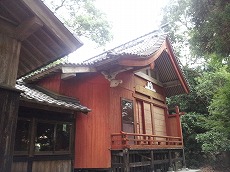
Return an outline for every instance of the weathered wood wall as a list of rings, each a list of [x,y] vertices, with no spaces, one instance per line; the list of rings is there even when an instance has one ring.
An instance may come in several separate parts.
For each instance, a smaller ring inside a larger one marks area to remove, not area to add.
[[[34,161],[32,165],[32,172],[71,172],[72,168],[71,160],[55,160],[53,161]],[[26,162],[13,162],[11,172],[27,172],[27,167],[28,163]]]
[[[26,162],[14,162],[12,163],[11,172],[27,172],[27,167],[28,163]]]
[[[10,171],[13,157],[14,144],[15,134],[17,123],[17,116],[18,111],[19,97],[20,93],[17,91],[13,89],[3,88],[5,87],[0,87],[0,172],[5,172]]]
[[[32,172],[71,172],[71,160],[57,160],[55,161],[34,161],[33,164],[32,168]]]

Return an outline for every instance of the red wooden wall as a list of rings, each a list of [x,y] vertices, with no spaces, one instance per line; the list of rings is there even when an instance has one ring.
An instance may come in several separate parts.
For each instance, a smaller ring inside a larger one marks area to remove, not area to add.
[[[74,168],[109,168],[111,165],[110,145],[109,122],[108,124],[110,104],[109,99],[109,82],[101,75],[93,75],[95,76],[86,77],[79,79],[73,78],[62,82],[61,87],[61,92],[66,95],[79,98],[82,104],[92,109],[92,111],[86,115],[82,114],[76,116],[76,126],[75,149],[75,161]]]
[[[37,83],[37,85],[38,85],[44,88],[54,92],[57,93],[59,93],[60,89],[61,79],[61,75],[60,73],[56,73],[44,78]]]
[[[116,79],[120,79],[124,82],[114,88],[110,88],[109,81],[105,79],[103,75],[98,73],[84,74],[78,74],[76,77],[65,80],[61,80],[60,74],[57,74],[48,78],[46,78],[39,82],[39,85],[51,90],[67,96],[78,98],[82,104],[93,110],[86,115],[84,114],[80,114],[76,115],[76,124],[75,147],[75,159],[74,168],[109,168],[111,165],[111,161],[110,146],[111,148],[110,137],[111,133],[118,133],[122,130],[121,107],[121,98],[133,100],[134,109],[134,113],[138,114],[137,104],[133,95],[135,92],[135,86],[140,85],[144,87],[146,84],[146,80],[137,76],[136,77],[132,71],[127,71],[117,75]],[[169,118],[166,118],[166,128],[167,134],[177,136],[174,132],[178,131],[178,128],[174,128],[175,122],[173,119],[167,120]],[[153,85],[157,92],[165,97],[164,89],[156,85]],[[154,114],[148,118],[154,122]],[[152,129],[153,135],[155,132],[154,128],[158,125],[154,125]],[[135,124],[136,132],[138,129],[137,124]],[[146,125],[151,125],[147,120]],[[146,111],[151,109],[144,107]],[[137,123],[137,119],[135,119],[135,123]]]
[[[116,79],[120,79],[123,81],[122,84],[118,85],[117,87],[111,88],[110,89],[110,117],[109,115],[110,131],[112,133],[120,133],[120,132],[122,129],[122,125],[121,120],[122,122],[121,115],[121,98],[125,98],[130,100],[134,100],[132,93],[133,93],[134,87],[134,74],[131,72],[124,72],[126,73],[122,73],[117,76]]]

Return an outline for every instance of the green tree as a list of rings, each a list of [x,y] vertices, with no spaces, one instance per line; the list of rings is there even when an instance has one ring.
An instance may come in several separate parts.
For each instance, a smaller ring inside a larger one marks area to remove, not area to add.
[[[207,96],[212,96],[211,102],[209,108],[210,114],[206,120],[205,128],[208,130],[205,133],[198,135],[197,139],[202,145],[202,149],[206,152],[214,155],[224,151],[230,151],[230,145],[228,144],[230,141],[230,105],[229,107],[230,101],[230,74],[227,70],[227,66],[226,65],[219,69],[218,69],[212,73],[208,72],[204,74],[203,78],[199,79],[202,83],[201,87],[205,86],[203,84],[207,85],[211,85],[208,89],[207,86],[205,91]]]
[[[110,32],[111,28],[111,26],[107,20],[105,14],[99,11],[94,4],[96,2],[93,0],[44,0],[45,4],[53,11],[54,11],[59,18],[71,29],[79,36],[83,36],[93,41],[99,45],[105,45],[105,43],[111,40],[112,36]]]
[[[185,65],[189,65],[191,62],[192,57],[189,51],[188,52],[189,46],[189,40],[190,36],[189,35],[189,31],[193,28],[190,15],[189,16],[188,6],[190,6],[190,2],[189,0],[183,1],[185,0],[172,0],[168,3],[171,4],[167,6],[163,9],[164,11],[164,15],[161,23],[162,25],[166,25],[167,26],[163,28],[165,32],[167,32],[174,47],[177,56],[187,64]]]
[[[199,161],[196,157],[197,153],[193,151],[194,149],[198,150],[198,154],[203,156],[212,154],[214,158],[218,152],[229,150],[228,142],[230,141],[229,108],[228,107],[230,102],[229,99],[230,95],[229,72],[230,65],[229,61],[230,49],[229,47],[230,33],[229,27],[230,23],[230,5],[229,1],[217,0],[210,1],[210,0],[173,0],[165,10],[166,13],[164,18],[163,23],[169,23],[165,30],[168,31],[172,41],[174,42],[174,46],[179,52],[183,52],[186,47],[189,47],[188,55],[186,55],[186,63],[190,60],[195,63],[204,62],[194,70],[197,75],[192,78],[188,74],[187,76],[190,82],[192,92],[188,95],[182,95],[170,98],[169,103],[175,104],[177,101],[181,108],[181,109],[187,112],[187,116],[182,117],[182,125],[186,128],[184,131],[184,139],[186,154],[190,156],[186,158],[195,166]],[[177,53],[178,56],[182,59],[183,53]],[[185,64],[189,65],[192,63],[187,63]],[[202,119],[202,123],[198,122]]]
[[[206,96],[201,94],[197,91],[197,87],[200,83],[199,84],[198,78],[202,76],[203,70],[204,69],[193,69],[186,67],[184,69],[187,79],[190,84],[190,94],[184,94],[171,97],[168,100],[169,107],[179,106],[180,107],[180,111],[183,111],[187,113],[181,117],[182,126],[183,132],[183,138],[185,147],[186,163],[188,167],[197,167],[201,166],[204,162],[204,158],[205,154],[203,152],[202,147],[202,143],[197,141],[197,139],[196,139],[198,135],[206,132],[207,130],[204,125],[206,121],[205,119],[206,119],[209,113],[207,108],[210,104]]]
[[[229,48],[230,40],[230,4],[228,0],[191,0],[191,5],[189,10],[191,16],[194,27],[191,33],[191,43],[194,50],[201,55],[213,53],[219,54],[225,59],[229,57],[230,53],[230,46]]]
[[[194,112],[189,112],[187,113],[181,117],[183,134],[183,137],[185,148],[186,163],[188,167],[192,168],[196,168],[204,164],[204,157],[205,155],[202,150],[202,143],[197,141],[196,137],[197,138],[199,134],[202,134],[206,132],[207,131],[205,127],[204,126],[206,117],[202,114],[201,114]]]

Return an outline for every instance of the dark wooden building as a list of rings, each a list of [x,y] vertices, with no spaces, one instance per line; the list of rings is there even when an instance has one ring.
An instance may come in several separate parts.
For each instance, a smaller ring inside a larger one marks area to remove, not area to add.
[[[40,0],[1,0],[0,3],[0,146],[0,172],[7,172],[11,171],[11,165],[13,156],[13,152],[18,109],[19,105],[20,90],[15,89],[16,79],[33,71],[45,65],[66,55],[80,47],[83,44],[75,37],[69,31]]]
[[[177,168],[179,161],[184,163],[183,150],[183,142],[180,117],[183,113],[179,112],[179,107],[175,108],[174,113],[170,114],[166,102],[166,98],[174,95],[189,93],[189,87],[184,75],[181,64],[173,52],[172,47],[166,35],[161,32],[155,31],[115,48],[105,52],[80,64],[63,64],[43,70],[35,75],[29,77],[25,77],[24,81],[63,95],[78,98],[86,106],[93,110],[87,115],[77,115],[75,119],[76,131],[74,145],[75,145],[74,164],[75,171],[85,171],[109,170],[117,172],[123,171],[127,172],[132,171],[149,171],[158,170],[167,171],[169,167]]]
[[[78,112],[87,113],[91,110],[86,107],[81,105],[77,99],[57,94],[37,86],[18,83],[15,87],[22,92],[20,95],[20,101],[15,139],[13,162],[11,172],[69,172],[73,170],[74,150],[75,126],[75,119]]]

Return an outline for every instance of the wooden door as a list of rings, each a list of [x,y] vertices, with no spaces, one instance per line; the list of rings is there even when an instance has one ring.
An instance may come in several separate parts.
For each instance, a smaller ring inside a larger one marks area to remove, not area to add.
[[[121,100],[122,116],[122,130],[125,132],[130,133],[134,133],[134,116],[133,105],[133,101],[125,99],[123,99]]]
[[[144,123],[145,129],[144,133],[147,134],[148,134],[152,135],[153,133],[152,127],[153,129],[152,117],[151,104],[149,103],[143,102],[144,113],[143,117],[144,115]]]
[[[142,100],[137,100],[136,103],[136,116],[135,114],[136,120],[136,133],[141,134],[147,134],[154,135],[165,136],[167,135],[166,130],[165,112],[164,108],[162,108],[158,107],[146,102],[140,101]]]
[[[165,113],[164,109],[159,107],[153,106],[154,125],[155,131],[154,133],[155,135],[166,136],[166,128]]]
[[[152,104],[137,100],[136,107],[136,119],[137,123],[136,127],[137,131],[136,132],[140,134],[153,134],[153,130],[152,129],[153,127],[152,118],[151,105]]]

